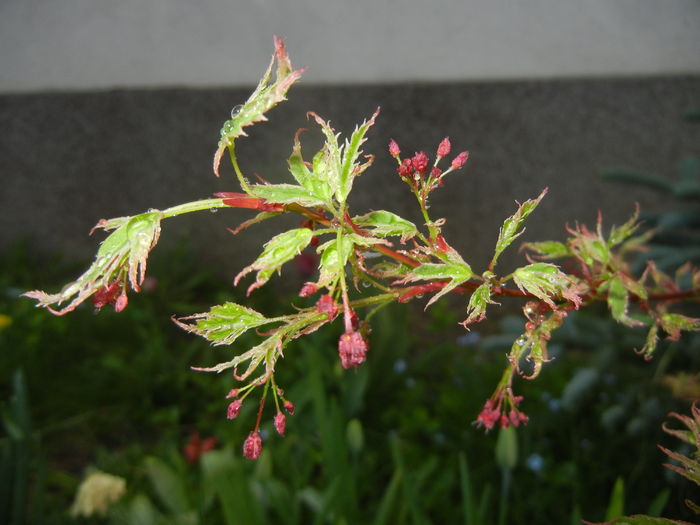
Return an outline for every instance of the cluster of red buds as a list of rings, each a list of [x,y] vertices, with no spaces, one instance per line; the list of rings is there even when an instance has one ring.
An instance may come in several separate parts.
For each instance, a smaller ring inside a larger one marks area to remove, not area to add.
[[[126,292],[126,284],[120,280],[116,280],[96,291],[92,299],[95,312],[97,312],[103,307],[109,304],[114,304],[114,310],[118,313],[124,310],[128,303],[128,298]]]
[[[243,445],[243,453],[244,457],[255,460],[260,457],[262,450],[262,437],[259,431],[260,422],[265,400],[265,395],[263,394],[258,412],[258,415],[254,429],[250,432]],[[279,435],[284,436],[286,425],[286,416],[279,407],[279,399],[281,398],[283,409],[293,416],[295,408],[294,404],[290,401],[284,398],[282,389],[272,385],[273,390],[277,407],[277,411],[273,421],[274,427]],[[229,391],[226,398],[234,400],[228,405],[227,414],[227,419],[234,419],[238,417],[244,400],[238,397],[244,392],[243,398],[248,395],[256,384],[252,384],[240,390],[235,388]]]
[[[524,397],[520,396],[513,396],[512,391],[508,388],[500,388],[492,397],[487,400],[483,408],[479,414],[475,423],[478,426],[490,430],[498,423],[502,429],[511,426],[517,427],[521,424],[526,424],[529,420],[526,414],[518,410],[518,406]]]
[[[400,148],[394,139],[391,139],[389,146],[389,152],[397,161],[399,165],[397,170],[400,177],[411,186],[416,189],[420,187],[424,190],[430,191],[443,184],[443,179],[445,175],[451,172],[462,168],[468,160],[468,152],[465,151],[460,153],[452,160],[449,168],[443,172],[438,166],[441,159],[449,155],[451,150],[451,145],[448,137],[445,137],[440,143],[437,148],[435,161],[431,167],[428,156],[425,152],[416,152],[413,157],[401,159],[400,154]]]

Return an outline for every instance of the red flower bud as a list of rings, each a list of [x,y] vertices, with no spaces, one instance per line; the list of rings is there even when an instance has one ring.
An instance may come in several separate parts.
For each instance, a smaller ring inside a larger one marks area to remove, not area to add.
[[[368,349],[367,344],[360,333],[356,331],[345,333],[340,337],[338,347],[342,367],[346,369],[352,366],[358,366],[364,362],[366,358],[366,353]]]
[[[234,398],[238,397],[239,391],[237,388],[234,388],[229,391],[226,396],[227,399]]]
[[[286,416],[282,412],[278,412],[274,419],[274,424],[275,428],[279,435],[284,436],[286,423]]]
[[[299,293],[300,298],[301,297],[310,297],[310,296],[318,291],[318,288],[315,283],[309,282],[308,282],[304,284]]]
[[[412,160],[412,164],[416,171],[423,172],[427,169],[429,162],[427,155],[423,152],[416,152]]]
[[[440,143],[437,149],[437,157],[441,158],[446,156],[450,154],[451,148],[451,144],[448,137],[445,137]]]
[[[262,439],[258,431],[252,431],[246,439],[243,446],[243,453],[244,457],[255,460],[259,458],[261,454],[262,450]]]
[[[400,154],[400,150],[398,145],[394,139],[391,139],[389,145],[389,151],[390,155],[394,157],[398,157]]]
[[[437,167],[433,167],[431,170],[430,174],[431,178],[438,180],[440,177],[442,173],[442,171],[441,169]]]
[[[229,404],[227,412],[227,419],[235,419],[239,414],[240,410],[242,406],[242,402],[239,398]]]
[[[328,314],[328,320],[331,321],[337,316],[338,312],[338,306],[334,301],[330,294],[324,294],[318,301],[316,306],[319,312]]]
[[[294,415],[295,406],[291,401],[287,400],[285,400],[283,404],[284,408],[290,415]]]
[[[410,177],[413,172],[413,165],[412,160],[407,158],[403,160],[401,164],[398,168],[398,174],[402,177]]]
[[[98,310],[103,307],[114,302],[116,300],[121,288],[121,284],[118,280],[113,282],[104,287],[99,289],[93,296],[93,306]]]
[[[468,157],[468,153],[469,152],[466,151],[462,152],[453,159],[451,165],[452,169],[456,170],[462,168],[467,161]]]
[[[116,300],[114,306],[114,310],[118,313],[124,310],[126,307],[128,303],[128,298],[126,292],[122,291],[122,292]]]

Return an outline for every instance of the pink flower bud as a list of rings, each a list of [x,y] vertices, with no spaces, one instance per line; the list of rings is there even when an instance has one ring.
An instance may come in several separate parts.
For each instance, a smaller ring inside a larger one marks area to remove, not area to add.
[[[451,144],[448,137],[445,137],[440,143],[437,149],[437,157],[441,158],[446,156],[450,154],[451,148]]]
[[[436,180],[439,179],[442,173],[442,171],[441,169],[437,167],[433,167],[431,170],[430,174],[431,178],[436,179]]]
[[[352,366],[358,366],[364,362],[366,358],[366,353],[368,349],[367,344],[360,333],[354,330],[353,332],[345,333],[340,337],[338,347],[342,367],[346,369]]]
[[[466,162],[467,162],[468,157],[468,153],[469,152],[466,151],[462,152],[453,159],[451,165],[452,169],[457,170],[463,167]]]
[[[242,402],[239,398],[229,404],[227,412],[227,419],[235,419],[239,414],[240,410],[242,406]]]
[[[235,398],[238,396],[239,392],[240,391],[236,388],[234,388],[229,391],[226,396],[226,399]]]
[[[123,291],[116,300],[114,306],[114,308],[115,312],[119,313],[123,311],[125,309],[128,304],[128,299],[127,294]]]
[[[287,400],[285,400],[283,405],[285,410],[291,415],[293,415],[294,414],[295,406],[291,401]]]
[[[262,439],[258,431],[252,431],[246,439],[243,446],[243,453],[244,457],[255,460],[259,458],[261,454],[262,450]]]
[[[334,319],[337,315],[338,311],[338,307],[333,299],[330,294],[324,294],[318,301],[316,306],[319,312],[328,314],[329,321]]]
[[[423,152],[416,152],[412,160],[412,164],[416,171],[423,172],[427,169],[429,162],[427,155]]]
[[[412,160],[407,158],[403,160],[401,164],[398,168],[398,174],[402,177],[409,177],[413,172],[413,165]]]
[[[398,157],[400,155],[400,151],[399,147],[397,143],[394,139],[391,139],[389,145],[389,151],[390,155],[394,157]]]
[[[278,412],[274,419],[274,425],[276,430],[279,435],[284,436],[286,424],[286,416],[282,412]]]
[[[315,283],[309,282],[308,282],[304,284],[299,293],[300,298],[301,297],[310,297],[310,296],[318,291],[318,288]]]
[[[508,417],[504,414],[500,416],[500,427],[503,429],[507,428],[510,424]]]

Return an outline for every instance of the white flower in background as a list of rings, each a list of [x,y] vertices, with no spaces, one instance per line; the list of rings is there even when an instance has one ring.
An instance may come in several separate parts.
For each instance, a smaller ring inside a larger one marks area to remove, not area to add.
[[[72,517],[89,517],[95,515],[105,516],[109,506],[123,496],[126,490],[126,482],[123,478],[98,471],[92,471],[82,482],[77,491],[75,500],[71,508],[70,513]]]

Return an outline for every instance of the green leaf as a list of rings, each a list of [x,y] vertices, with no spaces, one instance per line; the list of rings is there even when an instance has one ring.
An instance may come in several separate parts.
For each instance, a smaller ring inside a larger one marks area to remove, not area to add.
[[[524,243],[523,248],[536,253],[539,258],[544,259],[552,259],[568,257],[572,255],[568,248],[565,244],[555,241],[545,241],[541,242]]]
[[[643,348],[639,352],[639,354],[643,355],[646,360],[650,360],[652,357],[658,343],[658,325],[655,323],[650,326]]]
[[[605,519],[609,520],[620,517],[624,514],[624,482],[621,477],[617,477],[611,493],[610,499],[607,510],[606,509]]]
[[[572,302],[577,306],[581,303],[581,299],[572,284],[571,280],[554,265],[547,263],[535,263],[516,269],[513,273],[513,277],[514,281],[520,290],[527,292],[539,298],[554,309],[555,305],[552,299],[558,295]]]
[[[214,170],[218,177],[218,169],[223,153],[228,146],[232,146],[236,138],[245,135],[244,128],[258,122],[266,120],[265,113],[279,103],[286,100],[286,93],[294,82],[300,78],[304,70],[293,70],[282,40],[275,37],[275,51],[265,73],[255,90],[244,104],[234,109],[231,118],[224,123],[221,132],[221,137],[214,158]],[[275,74],[275,81],[271,83],[273,65],[277,60],[277,66]]]
[[[186,489],[182,480],[175,471],[161,460],[155,457],[147,457],[145,460],[146,471],[156,493],[163,504],[167,509],[173,513],[180,513],[188,511],[191,507]]]
[[[335,239],[327,242],[318,247],[317,251],[321,252],[320,265],[320,277],[317,286],[319,287],[332,285],[339,277],[341,272],[345,271],[345,266],[349,256],[353,248],[353,243],[351,239],[346,236],[341,236],[339,239]]]
[[[607,242],[608,247],[612,247],[621,243],[631,236],[638,228],[640,224],[638,223],[639,211],[639,206],[637,206],[634,213],[628,221],[618,227],[613,227]]]
[[[528,200],[523,203],[518,205],[518,209],[515,214],[505,220],[499,232],[499,236],[497,242],[494,255],[490,265],[491,269],[495,265],[497,260],[502,252],[506,248],[519,236],[524,232],[523,223],[534,210],[548,191],[546,187],[536,199]]]
[[[667,313],[660,316],[660,323],[663,330],[667,333],[670,340],[677,341],[680,337],[682,331],[700,331],[700,319],[687,317],[681,314]]]
[[[275,184],[261,185],[251,185],[250,190],[255,197],[261,198],[271,203],[287,204],[294,203],[307,207],[324,206],[325,202],[322,198],[303,187],[290,184]]]
[[[336,197],[342,193],[341,184],[341,178],[343,151],[343,147],[338,145],[338,136],[332,128],[329,123],[320,118],[317,114],[312,112],[308,115],[313,117],[317,123],[321,126],[322,131],[326,138],[323,150],[323,162],[318,164],[323,164],[323,169],[327,183]],[[315,165],[318,158],[318,154],[313,160]],[[314,164],[314,173],[319,173]]]
[[[625,287],[621,277],[615,276],[599,287],[603,290],[607,289],[608,295],[607,302],[614,319],[623,324],[630,327],[639,326],[643,326],[642,322],[630,318],[627,314],[629,299],[629,292]]]
[[[495,454],[497,463],[502,470],[511,470],[517,465],[518,457],[518,449],[517,434],[515,428],[511,426],[499,429],[499,434],[497,440]]]
[[[672,187],[671,182],[661,177],[656,176],[644,173],[632,172],[624,170],[608,170],[601,175],[605,178],[617,182],[639,186],[645,186],[653,190],[671,193]]]
[[[491,300],[491,288],[489,284],[484,283],[477,288],[472,294],[467,308],[468,316],[461,324],[465,326],[473,322],[481,322],[485,317],[485,311],[488,304],[497,304]]]
[[[354,178],[365,169],[357,164],[357,159],[361,153],[360,148],[366,140],[365,136],[369,128],[374,124],[379,112],[379,107],[368,121],[366,121],[355,129],[349,141],[346,141],[340,175],[339,184],[339,191],[336,195],[336,198],[340,204],[345,202],[351,190],[353,184]]]
[[[317,153],[312,164],[313,172],[308,168],[302,157],[299,137],[300,133],[298,132],[295,137],[294,145],[292,154],[288,160],[290,171],[299,184],[305,188],[315,198],[327,203],[329,202],[333,192],[329,184],[326,169],[326,159],[327,151],[324,149]]]
[[[412,269],[410,273],[403,279],[399,282],[403,283],[420,280],[428,280],[432,281],[446,279],[451,280],[443,288],[428,301],[426,308],[428,307],[440,298],[471,278],[473,273],[469,265],[465,262],[459,263],[440,264],[430,263],[426,263]]]
[[[272,322],[255,310],[230,302],[223,304],[212,307],[209,312],[196,314],[191,316],[181,318],[174,320],[178,325],[187,331],[200,335],[215,345],[228,345],[232,343],[247,330]],[[193,325],[183,321],[196,321]]]
[[[94,293],[107,286],[113,281],[127,278],[133,290],[139,291],[145,275],[149,253],[157,243],[160,236],[162,212],[154,210],[139,215],[108,220],[102,219],[93,229],[100,228],[107,230],[115,230],[102,242],[92,265],[75,281],[68,284],[58,294],[48,294],[39,290],[27,292],[24,296],[38,300],[38,306],[46,307],[54,315],[63,315],[73,310]],[[50,305],[58,305],[69,300],[70,304],[59,310],[54,310]]]
[[[393,213],[382,210],[377,211],[373,211],[364,215],[355,217],[352,219],[354,223],[363,228],[372,228],[372,235],[383,237],[390,236],[401,236],[402,243],[416,235],[418,231],[415,224]]]
[[[257,271],[256,281],[248,288],[247,293],[248,294],[266,283],[275,271],[279,270],[283,264],[290,260],[300,253],[309,243],[313,235],[313,231],[307,228],[299,228],[285,232],[274,237],[265,244],[265,248],[262,254],[253,263],[242,270],[234,279],[234,285],[237,285],[241,278],[253,271]]]

